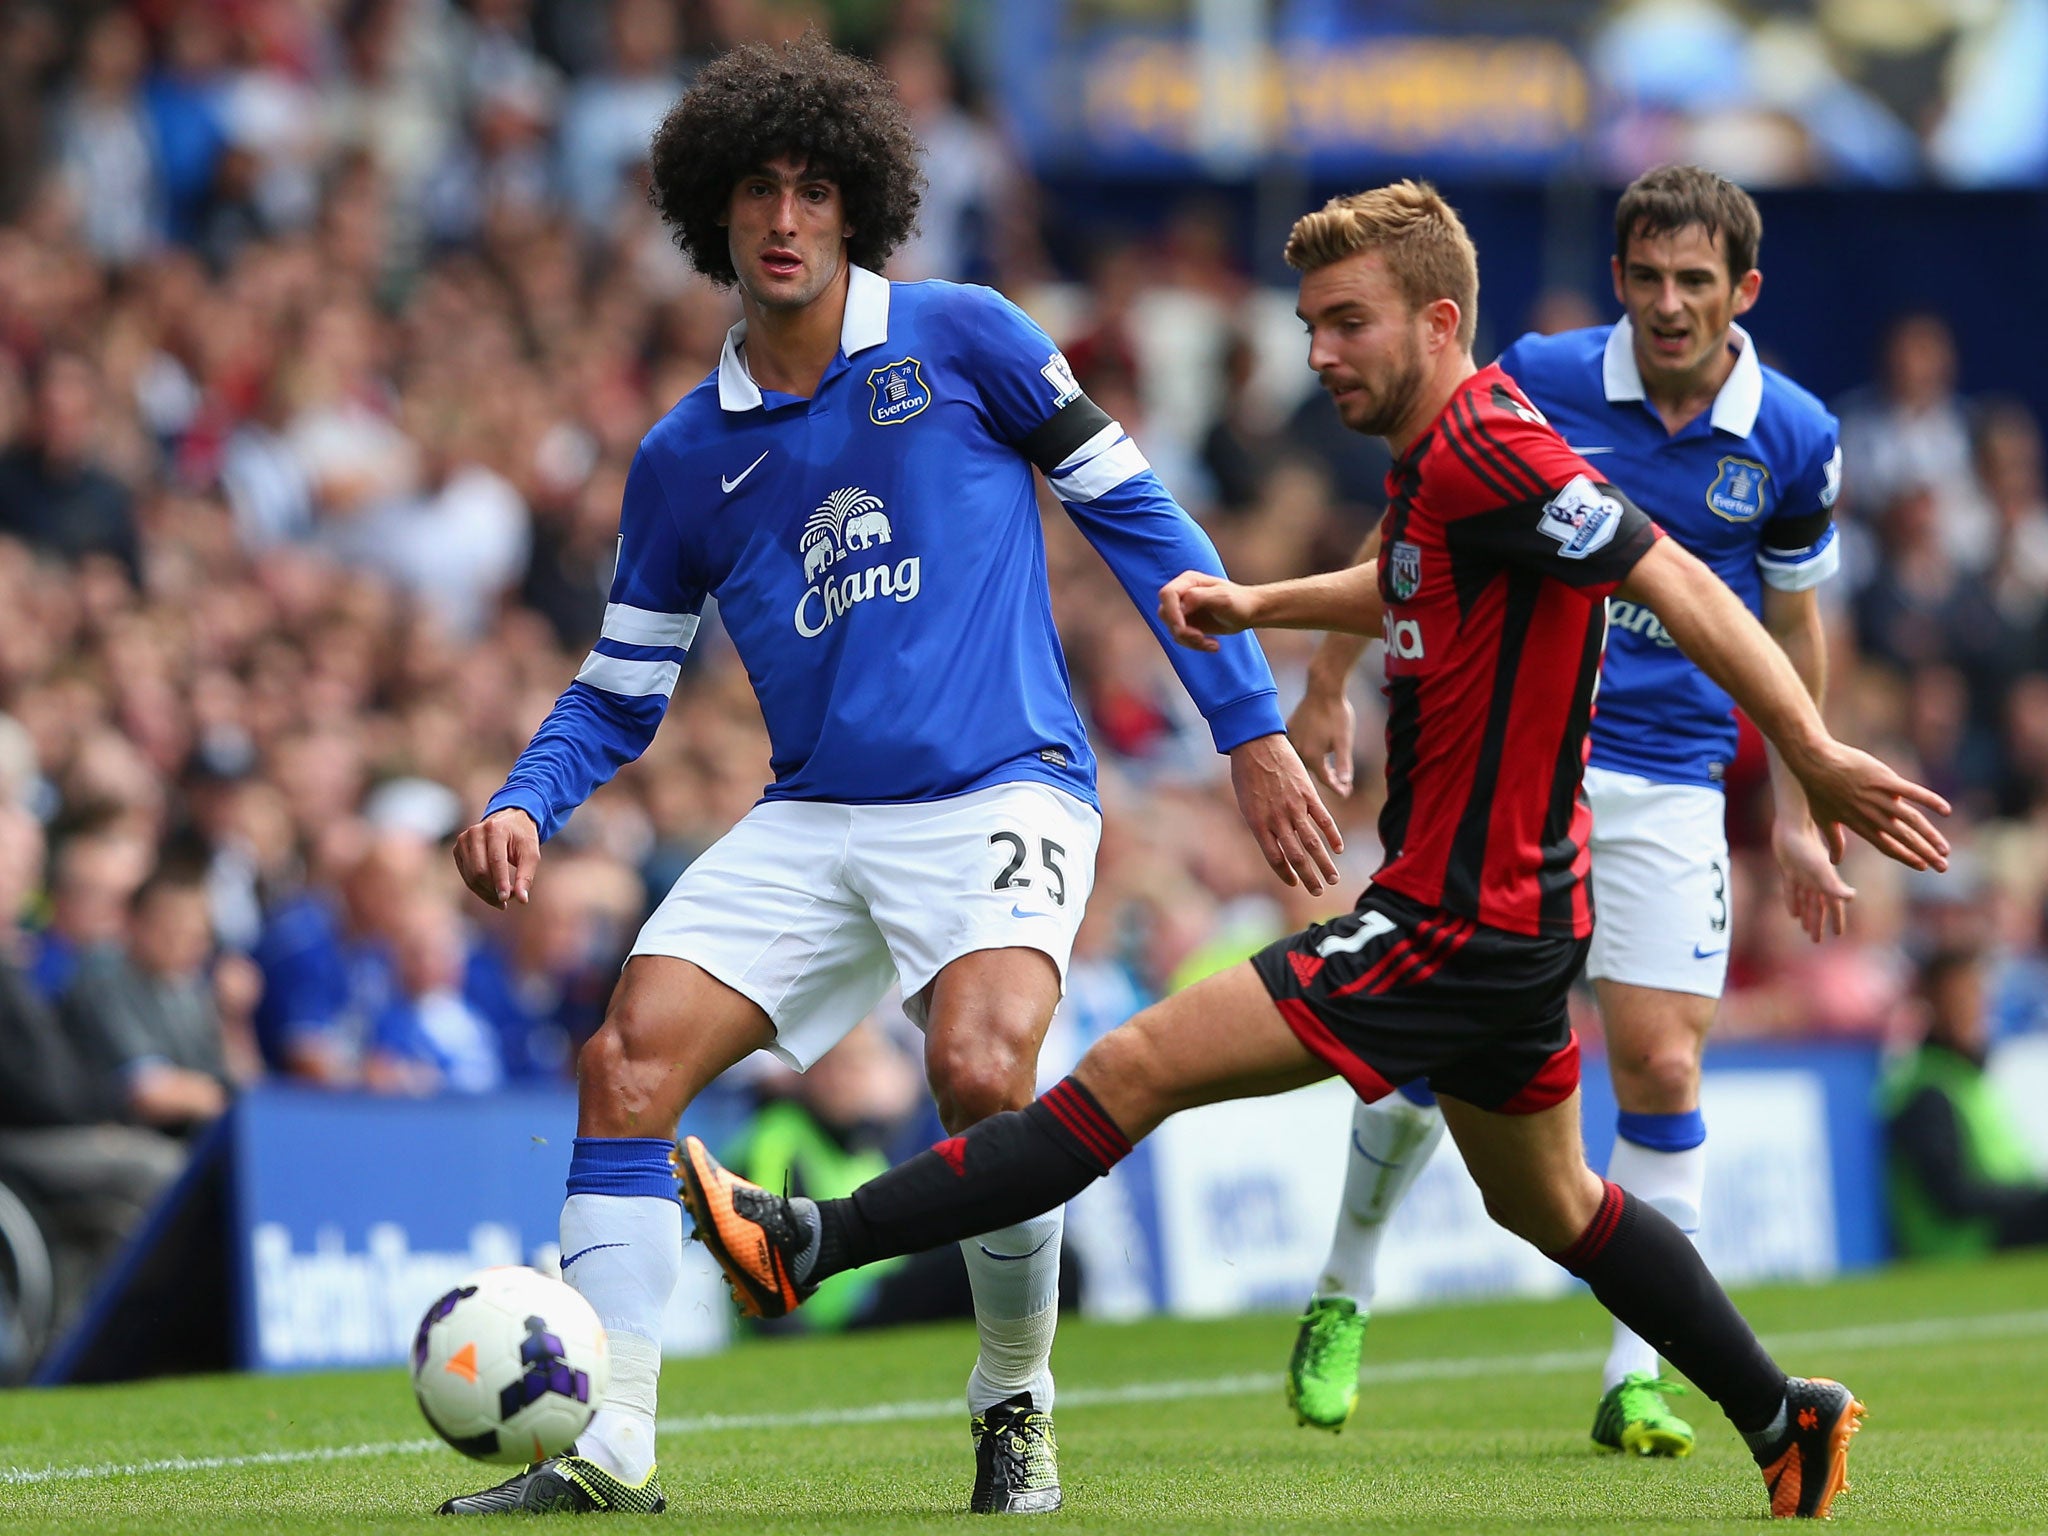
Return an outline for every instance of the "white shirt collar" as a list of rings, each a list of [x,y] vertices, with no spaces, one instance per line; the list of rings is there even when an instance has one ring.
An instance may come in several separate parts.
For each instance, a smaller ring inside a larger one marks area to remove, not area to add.
[[[848,357],[887,341],[891,286],[885,278],[867,269],[851,265],[841,335],[841,351]],[[764,400],[738,351],[746,335],[746,322],[743,317],[728,330],[721,354],[718,372],[720,406],[726,412],[742,412],[760,407]]]
[[[1740,344],[1734,368],[1716,396],[1710,415],[1711,426],[1745,438],[1753,431],[1763,398],[1763,380],[1755,346],[1744,328],[1731,324],[1731,332]],[[1603,356],[1603,384],[1606,399],[1611,403],[1645,400],[1647,394],[1634,356],[1632,322],[1624,315],[1611,330]]]

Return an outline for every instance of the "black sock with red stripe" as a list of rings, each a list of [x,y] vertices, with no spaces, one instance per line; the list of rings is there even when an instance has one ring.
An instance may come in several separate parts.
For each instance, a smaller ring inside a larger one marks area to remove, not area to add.
[[[1767,1428],[1783,1404],[1786,1378],[1716,1281],[1685,1234],[1663,1214],[1609,1182],[1601,1206],[1584,1232],[1568,1249],[1550,1256],[1564,1268],[1589,1284],[1596,1298],[1618,1319],[1646,1340],[1723,1409],[1739,1431],[1750,1433]]]
[[[831,1275],[884,1258],[921,1251],[1014,1224],[1058,1207],[1102,1175],[1131,1150],[1129,1141],[1084,1086],[1069,1076],[1023,1110],[997,1114],[864,1184],[848,1198],[818,1202],[819,1234],[815,1260],[800,1279],[811,1286]]]

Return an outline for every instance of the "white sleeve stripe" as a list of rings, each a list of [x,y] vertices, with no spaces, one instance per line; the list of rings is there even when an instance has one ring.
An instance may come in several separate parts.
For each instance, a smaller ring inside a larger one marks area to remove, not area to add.
[[[1090,503],[1151,467],[1132,439],[1124,438],[1068,474],[1052,476],[1050,483],[1056,495],[1063,501]]]
[[[680,666],[672,661],[645,661],[616,658],[593,651],[587,657],[575,680],[611,693],[627,697],[643,697],[658,694],[665,698],[671,696],[680,674]]]
[[[624,644],[668,647],[686,649],[691,644],[700,622],[698,615],[666,613],[621,603],[609,603],[606,608],[602,629],[603,637]]]
[[[1798,565],[1817,557],[1836,540],[1838,529],[1830,523],[1812,544],[1797,549],[1775,548],[1767,544],[1759,545],[1757,556],[1758,565],[1788,567]]]
[[[1053,471],[1054,476],[1068,474],[1111,447],[1125,436],[1120,423],[1111,421],[1061,462]]]
[[[1791,561],[1769,559],[1760,554],[1758,562],[1764,581],[1775,590],[1791,592],[1803,591],[1816,586],[1836,573],[1840,564],[1840,539],[1829,538],[1816,552]]]

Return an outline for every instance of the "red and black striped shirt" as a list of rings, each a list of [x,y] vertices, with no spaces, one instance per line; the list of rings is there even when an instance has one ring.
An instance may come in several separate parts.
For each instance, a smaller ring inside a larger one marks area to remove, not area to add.
[[[1492,928],[1545,937],[1585,937],[1593,927],[1587,876],[1590,813],[1580,791],[1606,626],[1605,599],[1661,534],[1648,517],[1579,458],[1496,365],[1473,375],[1390,471],[1378,580],[1385,604],[1388,796],[1378,825],[1386,859],[1373,882]]]

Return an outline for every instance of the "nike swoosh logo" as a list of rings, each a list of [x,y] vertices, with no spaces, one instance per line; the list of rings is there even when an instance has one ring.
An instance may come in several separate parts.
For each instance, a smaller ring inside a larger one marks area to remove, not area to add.
[[[724,492],[729,493],[738,487],[768,455],[769,450],[765,450],[762,454],[737,476],[729,479],[721,476],[721,485]]]
[[[1031,1250],[1022,1254],[1000,1254],[989,1249],[978,1241],[976,1245],[982,1253],[992,1259],[1003,1262],[1018,1262],[1034,1257],[1044,1250],[1058,1233],[1050,1234]]]
[[[1716,957],[1726,952],[1726,946],[1709,951],[1703,950],[1695,943],[1693,954],[1695,959],[1703,960]]]
[[[1583,447],[1567,444],[1570,451],[1583,457],[1611,453],[1617,450],[1612,446],[1595,446]]]
[[[1011,914],[1014,918],[1025,918],[1034,916],[1051,915],[1046,913],[1028,911],[1013,903]]]
[[[1380,1168],[1392,1170],[1400,1168],[1403,1164],[1380,1158],[1369,1151],[1362,1142],[1355,1127],[1351,1137],[1352,1149],[1358,1156]]]
[[[569,1267],[582,1258],[593,1252],[613,1248],[622,1248],[630,1245],[624,1242],[613,1242],[593,1245],[581,1250],[562,1261],[561,1270],[565,1272]]]

